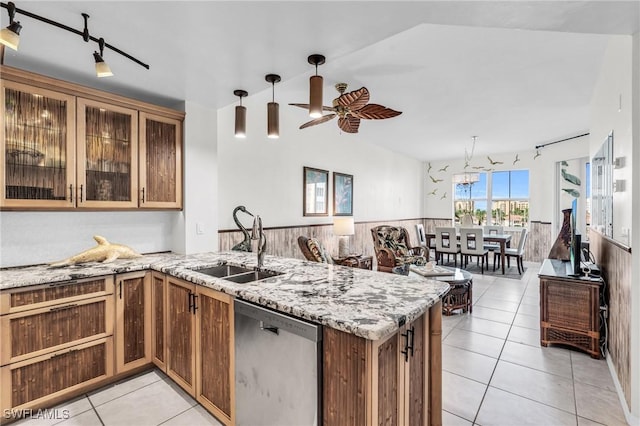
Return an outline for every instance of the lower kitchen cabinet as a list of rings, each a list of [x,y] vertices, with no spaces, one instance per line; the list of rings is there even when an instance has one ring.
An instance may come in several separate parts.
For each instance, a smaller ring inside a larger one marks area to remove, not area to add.
[[[195,371],[196,363],[195,356],[196,350],[195,343],[196,339],[195,306],[195,284],[171,277],[167,277],[167,357],[167,375],[171,378],[191,395],[195,396]]]
[[[116,355],[116,375],[148,364],[151,360],[151,310],[150,306],[151,300],[151,274],[143,271],[116,275],[115,282],[116,329],[115,333]]]
[[[166,299],[166,275],[156,272],[152,272],[151,278],[151,358],[153,363],[162,371],[166,372],[166,314],[167,306]]]
[[[234,381],[233,298],[223,293],[167,276],[166,280],[167,296],[167,374],[222,422],[227,425],[235,423],[234,404]]]
[[[228,295],[208,288],[198,287],[196,298],[197,309],[196,320],[196,378],[196,399],[226,425],[235,425],[234,392],[235,377],[234,354],[234,321],[233,298]]]
[[[376,341],[371,341],[327,327],[323,329],[323,421],[325,425],[432,425],[441,424],[441,399],[440,395],[441,381],[441,303],[437,303],[426,313],[387,338]]]
[[[2,411],[10,409],[18,410],[37,407],[44,407],[112,377],[114,373],[113,326],[113,277],[109,276],[9,290],[0,294],[0,318],[2,366],[0,370],[0,400]]]

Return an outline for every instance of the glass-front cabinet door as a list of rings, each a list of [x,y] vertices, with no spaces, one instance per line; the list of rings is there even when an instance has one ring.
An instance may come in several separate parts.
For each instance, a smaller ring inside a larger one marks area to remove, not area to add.
[[[78,164],[77,171],[78,197],[77,206],[83,208],[138,208],[138,114],[135,110],[86,99],[78,98],[77,103],[78,120],[77,149]]]
[[[182,208],[182,122],[178,120],[148,113],[140,112],[140,159],[139,163],[140,183],[139,187],[140,193],[140,208]]]
[[[69,95],[5,80],[1,80],[0,105],[3,121],[0,127],[2,178],[0,206],[4,208],[55,208],[55,209],[75,207],[75,98]]]

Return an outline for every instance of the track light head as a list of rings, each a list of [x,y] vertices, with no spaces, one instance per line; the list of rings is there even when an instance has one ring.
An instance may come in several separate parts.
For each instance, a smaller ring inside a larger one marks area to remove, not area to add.
[[[275,102],[274,95],[275,87],[275,83],[280,82],[282,78],[278,75],[274,74],[269,74],[264,77],[266,81],[272,84],[272,102],[269,102],[267,106],[267,134],[268,138],[274,139],[279,138],[279,104]]]
[[[8,2],[7,7],[9,18],[10,24],[5,28],[0,31],[0,43],[14,50],[18,50],[19,40],[19,35],[22,27],[20,22],[14,21],[16,9],[14,2]]]
[[[104,39],[100,38],[98,42],[100,53],[94,52],[93,57],[94,55],[96,73],[97,77],[106,77],[113,76],[113,73],[110,68],[104,60],[102,56],[104,48]]]

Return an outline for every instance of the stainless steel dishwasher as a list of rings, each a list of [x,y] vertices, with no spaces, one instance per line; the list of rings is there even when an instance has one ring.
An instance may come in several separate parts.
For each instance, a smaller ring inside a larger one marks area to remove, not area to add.
[[[236,423],[240,426],[272,425],[277,426],[300,426],[321,424],[322,336],[322,326],[297,319],[244,301],[236,300],[234,305],[235,311],[235,365]]]

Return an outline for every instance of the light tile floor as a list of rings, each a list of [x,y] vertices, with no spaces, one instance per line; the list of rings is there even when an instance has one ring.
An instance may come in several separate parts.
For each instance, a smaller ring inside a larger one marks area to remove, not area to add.
[[[443,317],[443,425],[580,425],[626,425],[625,419],[605,360],[593,360],[584,353],[556,347],[542,348],[539,344],[539,291],[537,273],[540,265],[531,263],[521,280],[474,274],[473,313]],[[77,425],[196,426],[221,424],[159,370],[154,370],[92,392],[56,408],[57,420],[30,419],[15,423],[22,426]]]

